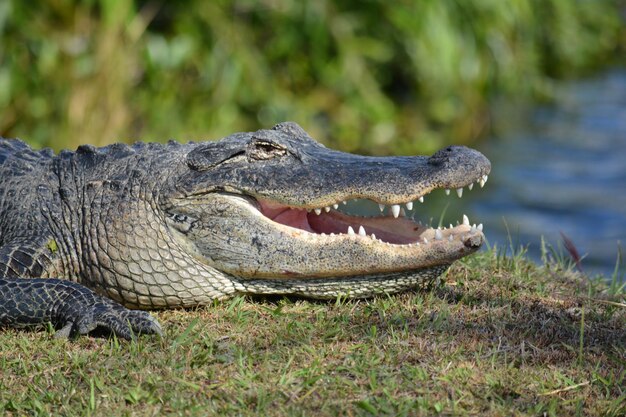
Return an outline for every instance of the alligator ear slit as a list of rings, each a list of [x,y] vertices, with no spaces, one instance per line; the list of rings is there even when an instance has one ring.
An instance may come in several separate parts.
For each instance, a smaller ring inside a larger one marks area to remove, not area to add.
[[[196,171],[205,171],[235,157],[245,154],[245,150],[238,149],[238,150],[232,153],[228,152],[210,152],[214,149],[200,149],[196,148],[187,155],[187,165],[192,169]],[[227,149],[231,151],[233,150]]]

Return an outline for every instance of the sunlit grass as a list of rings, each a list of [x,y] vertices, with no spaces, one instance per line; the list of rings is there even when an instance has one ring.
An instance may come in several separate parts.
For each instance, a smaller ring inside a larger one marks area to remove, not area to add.
[[[244,296],[196,310],[160,312],[156,314],[167,332],[164,339],[142,337],[135,343],[85,337],[72,342],[53,339],[50,334],[7,330],[0,333],[0,415],[16,415],[277,415],[512,415],[529,416],[596,415],[619,416],[626,412],[626,308],[616,306],[625,301],[625,293],[611,293],[604,281],[591,282],[563,264],[538,266],[521,256],[506,257],[491,249],[454,264],[441,285],[430,292],[407,293],[357,301],[341,299],[334,302],[318,302],[286,298],[250,299]]]

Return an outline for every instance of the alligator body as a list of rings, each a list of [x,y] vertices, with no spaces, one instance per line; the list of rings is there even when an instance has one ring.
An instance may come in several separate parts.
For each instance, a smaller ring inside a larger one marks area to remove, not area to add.
[[[15,327],[52,322],[60,336],[72,336],[103,327],[125,338],[135,333],[161,333],[159,325],[148,313],[139,310],[199,306],[240,293],[259,294],[291,294],[315,298],[362,297],[428,285],[455,260],[476,251],[483,241],[482,227],[470,226],[466,218],[456,227],[435,230],[415,222],[403,213],[435,188],[456,189],[458,193],[477,182],[485,184],[491,163],[479,152],[463,147],[447,147],[428,157],[366,157],[330,150],[313,140],[296,123],[282,123],[269,130],[234,134],[217,142],[119,145],[98,148],[82,145],[74,152],[35,151],[20,141],[0,139],[0,325]],[[347,214],[340,209],[345,200],[368,199],[380,204],[381,215],[366,218]]]

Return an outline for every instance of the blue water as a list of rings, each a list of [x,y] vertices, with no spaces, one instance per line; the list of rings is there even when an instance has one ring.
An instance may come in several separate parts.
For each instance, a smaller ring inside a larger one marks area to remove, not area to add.
[[[584,258],[582,265],[586,272],[611,275],[617,258],[618,242],[626,245],[626,70],[614,70],[591,79],[565,83],[559,87],[556,101],[549,105],[536,106],[513,124],[513,128],[498,137],[493,137],[478,148],[492,160],[493,169],[487,186],[479,192],[474,192],[468,211],[485,225],[486,235],[490,243],[496,243],[501,247],[509,247],[509,237],[517,244],[528,245],[530,256],[539,259],[541,235],[555,246],[561,241],[560,231],[568,236]]]
[[[602,273],[610,280],[615,268],[620,241],[626,257],[626,68],[607,72],[591,79],[565,82],[557,86],[556,99],[549,105],[535,105],[521,109],[512,106],[493,115],[497,125],[507,125],[500,132],[477,146],[492,162],[492,172],[484,189],[475,184],[472,191],[465,189],[461,200],[453,192],[447,197],[441,189],[427,195],[425,204],[416,203],[407,215],[434,225],[456,224],[467,213],[471,223],[482,223],[489,245],[497,245],[501,250],[516,251],[521,247],[527,248],[529,256],[537,261],[541,260],[541,238],[566,257],[561,232],[570,239],[583,259],[581,264],[584,272],[591,276]],[[378,206],[370,202],[359,202],[346,208],[358,214],[378,215]],[[622,262],[619,277],[623,278],[626,268]]]

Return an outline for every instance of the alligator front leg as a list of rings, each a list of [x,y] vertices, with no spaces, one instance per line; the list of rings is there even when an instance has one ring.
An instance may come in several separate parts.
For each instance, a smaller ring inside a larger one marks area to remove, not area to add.
[[[0,326],[21,327],[39,326],[51,322],[58,330],[54,336],[68,338],[86,334],[97,328],[102,328],[111,332],[124,339],[131,339],[140,334],[155,334],[162,335],[161,327],[155,318],[143,311],[130,310],[115,302],[99,295],[84,286],[68,281],[53,279],[0,279]]]

